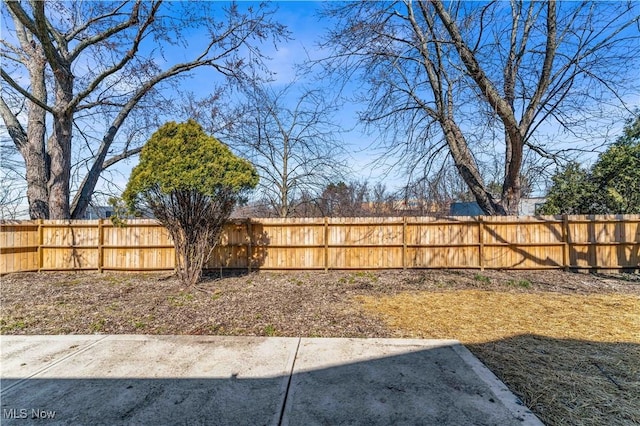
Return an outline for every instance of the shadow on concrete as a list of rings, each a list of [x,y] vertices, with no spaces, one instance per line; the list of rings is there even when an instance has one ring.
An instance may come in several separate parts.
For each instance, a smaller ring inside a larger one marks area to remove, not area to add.
[[[33,424],[51,423],[74,425],[102,425],[137,424],[141,425],[184,424],[194,425],[229,424],[268,424],[279,415],[270,389],[279,388],[280,378],[254,380],[228,379],[182,379],[178,378],[166,379],[85,378],[81,379],[60,379],[29,379],[12,392],[2,398],[1,424]],[[15,380],[2,380],[2,387],[15,384]]]
[[[185,362],[186,371],[175,370],[175,378],[149,378],[158,360],[152,356],[138,356],[128,368],[139,367],[135,377],[109,377],[111,370],[103,356],[92,348],[53,363],[33,378],[2,378],[2,424],[44,424],[36,415],[56,414],[47,423],[104,425],[127,424],[217,424],[276,425],[351,424],[374,425],[422,424],[447,425],[516,425],[531,424],[518,419],[519,415],[506,406],[518,404],[509,392],[510,401],[505,401],[503,386],[498,382],[490,384],[473,370],[467,360],[452,346],[430,347],[408,344],[396,347],[380,345],[387,354],[377,354],[373,359],[358,341],[343,339],[301,339],[292,374],[263,374],[259,377],[245,377],[256,373],[250,364],[241,371],[221,376],[221,365],[212,365],[219,377],[207,377],[206,357],[198,356],[192,363]],[[193,371],[199,371],[201,377],[178,377],[191,375]],[[85,370],[70,370],[82,364]],[[337,340],[354,343],[350,347]],[[200,364],[196,370],[191,369],[196,362]],[[217,347],[209,345],[209,350],[215,351]],[[145,365],[137,365],[144,358]],[[174,362],[164,357],[165,362]]]

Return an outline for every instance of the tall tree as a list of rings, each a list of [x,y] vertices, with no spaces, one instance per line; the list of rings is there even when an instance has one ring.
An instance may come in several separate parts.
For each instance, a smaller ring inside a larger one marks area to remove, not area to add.
[[[146,108],[145,113],[138,115],[139,122],[149,126],[147,118],[157,109],[170,107],[171,103],[164,96],[163,89],[199,67],[207,67],[231,79],[243,79],[245,68],[262,60],[257,44],[268,39],[276,40],[285,34],[284,28],[272,20],[271,11],[263,4],[244,7],[233,4],[226,6],[207,2],[165,4],[161,1],[73,2],[17,1],[5,0],[2,7],[6,32],[13,37],[3,37],[1,76],[3,80],[0,113],[9,133],[25,162],[28,200],[31,218],[79,218],[84,213],[102,171],[123,159],[138,153],[144,136],[135,125],[131,133],[121,134],[135,111]],[[73,200],[71,184],[73,160],[87,170],[79,179]],[[75,160],[73,155],[84,147],[86,156]],[[86,119],[95,132],[86,136]],[[190,32],[198,35],[188,42]],[[252,61],[244,60],[245,55],[251,56]]]
[[[197,283],[213,249],[216,245],[226,222],[238,200],[250,189],[256,186],[258,177],[254,167],[247,161],[232,154],[229,148],[213,137],[205,133],[200,125],[192,120],[179,124],[169,122],[156,131],[143,148],[139,165],[134,168],[123,197],[132,210],[141,207],[149,209],[168,230],[175,245],[177,256],[176,272],[180,280],[188,287]]]
[[[547,200],[540,209],[540,213],[549,215],[572,214],[606,213],[606,211],[596,208],[600,203],[594,204],[595,196],[597,193],[597,187],[591,178],[589,171],[585,169],[575,162],[571,162],[553,175],[551,179],[552,185],[547,195]]]
[[[640,214],[640,116],[636,116],[633,120],[629,121],[623,130],[623,134],[600,155],[592,168],[588,170],[581,167],[576,163],[571,163],[552,177],[552,185],[547,196],[547,200],[542,209],[542,214]]]
[[[640,214],[640,114],[626,125],[621,136],[604,152],[600,155],[592,169],[593,179],[597,185],[608,211],[612,213],[631,214]]]
[[[296,86],[292,83],[277,91],[266,85],[252,85],[244,90],[248,100],[242,109],[242,115],[227,134],[226,139],[256,166],[261,179],[258,189],[258,194],[267,201],[275,215],[279,217],[288,217],[294,214],[303,193],[319,193],[331,178],[339,177],[343,167],[343,149],[337,138],[339,130],[334,120],[335,109],[319,90],[308,90],[296,91]]]
[[[635,74],[640,56],[638,24],[640,6],[634,2],[601,3],[593,2],[529,2],[514,0],[507,2],[444,2],[440,0],[407,0],[392,2],[352,2],[329,7],[326,13],[338,22],[324,44],[335,52],[325,62],[332,77],[341,76],[347,81],[357,77],[368,83],[364,100],[369,105],[360,118],[366,123],[379,126],[389,133],[389,151],[431,162],[439,152],[447,152],[481,208],[488,214],[516,214],[521,192],[521,170],[525,150],[550,159],[557,153],[558,146],[544,146],[535,139],[545,124],[559,124],[574,134],[609,113],[602,105],[613,105],[626,109],[625,96],[638,93],[638,80]],[[502,190],[499,198],[494,196],[484,179],[478,158],[486,142],[497,134],[502,134]]]
[[[351,182],[348,183],[342,182],[328,184],[323,191],[319,201],[318,206],[322,216],[331,217],[350,217],[367,216],[366,207],[369,200],[369,192],[367,183]]]

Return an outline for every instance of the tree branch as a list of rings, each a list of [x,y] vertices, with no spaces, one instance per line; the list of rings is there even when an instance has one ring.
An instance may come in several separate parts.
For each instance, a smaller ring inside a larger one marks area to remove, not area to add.
[[[76,95],[70,105],[70,108],[75,108],[79,103],[93,92],[100,84],[105,79],[121,69],[134,58],[144,34],[147,28],[150,26],[159,7],[162,2],[156,2],[153,7],[148,18],[140,28],[134,39],[132,47],[128,50],[126,54],[119,62],[96,77],[93,80],[86,89]],[[105,38],[114,34],[123,29],[130,27],[138,22],[138,11],[139,3],[137,2],[135,8],[129,21],[118,26],[111,28],[110,30],[100,34],[93,38],[87,40],[87,44],[79,50],[80,46],[72,53],[72,60],[86,47],[96,43]]]
[[[5,72],[3,68],[0,68],[0,76],[13,88],[28,99],[30,101],[47,111],[52,113],[54,111],[51,107],[44,103],[39,99],[35,97],[30,93],[23,88],[16,82]]]
[[[10,136],[19,150],[27,144],[27,135],[17,118],[11,111],[4,99],[5,98],[0,97],[0,115],[4,122],[8,132]]]
[[[67,59],[72,62],[88,47],[96,44],[118,33],[139,23],[139,16],[140,0],[136,0],[132,11],[128,20],[112,27],[100,33],[81,41],[73,50]],[[152,10],[147,18],[143,27],[139,32],[135,43],[134,41],[135,50],[137,50],[137,45],[139,42],[140,33],[144,31],[153,21],[156,13],[162,1],[152,2]],[[85,28],[90,25],[88,23]],[[96,22],[97,18],[93,21]]]
[[[127,149],[123,152],[110,158],[105,160],[102,167],[103,171],[107,169],[120,161],[124,159],[129,158],[140,153],[143,147],[138,147],[133,149]]]

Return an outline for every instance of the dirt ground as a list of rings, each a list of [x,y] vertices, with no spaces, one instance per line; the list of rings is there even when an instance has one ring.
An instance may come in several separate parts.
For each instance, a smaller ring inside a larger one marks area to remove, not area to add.
[[[1,277],[0,307],[0,333],[5,334],[196,334],[331,337],[399,337],[452,338],[461,340],[547,424],[640,424],[640,324],[640,274],[589,274],[558,271],[477,271],[440,270],[434,271],[256,273],[222,277],[212,273],[195,289],[185,289],[169,274],[83,273],[21,273]]]

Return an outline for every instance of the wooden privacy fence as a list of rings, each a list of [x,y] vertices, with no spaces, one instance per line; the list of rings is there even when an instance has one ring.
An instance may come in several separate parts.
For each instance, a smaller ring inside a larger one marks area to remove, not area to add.
[[[381,218],[341,218],[255,219],[230,221],[226,226],[220,245],[213,252],[208,268],[256,270],[400,269],[413,268],[541,269],[554,268],[618,269],[640,270],[640,215],[617,215],[611,216],[474,217],[453,217],[442,219],[423,217]],[[115,227],[107,220],[79,221],[45,221],[3,222],[0,226],[0,274],[21,271],[76,270],[156,271],[173,269],[175,265],[175,250],[166,230],[154,220],[130,220],[126,227]]]

